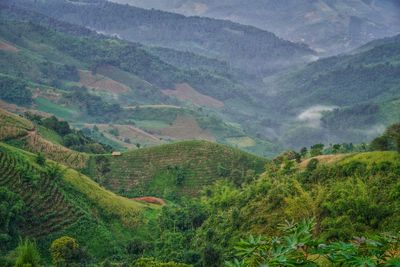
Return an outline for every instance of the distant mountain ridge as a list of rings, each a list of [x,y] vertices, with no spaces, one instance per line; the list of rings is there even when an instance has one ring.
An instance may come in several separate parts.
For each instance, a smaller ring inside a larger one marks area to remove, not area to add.
[[[344,0],[282,0],[278,1],[272,0],[249,0],[245,1],[237,0],[222,0],[218,1],[206,0],[175,0],[171,1],[155,0],[111,0],[115,2],[125,3],[144,8],[154,8],[189,15],[196,15],[229,20],[240,23],[253,26],[270,31],[288,40],[307,43],[313,48],[324,53],[331,54],[350,50],[372,40],[400,33],[400,2],[395,0],[354,0],[350,1]]]
[[[72,2],[63,0],[46,1],[18,0],[15,3],[58,19],[85,26],[100,32],[116,36],[131,41],[158,46],[193,52],[227,61],[233,66],[252,73],[268,74],[292,65],[312,60],[315,53],[305,45],[290,42],[279,38],[272,33],[249,26],[242,25],[228,21],[196,17],[187,17],[176,14],[153,10],[147,10],[130,6],[117,4],[106,1],[91,1],[81,5],[79,1]]]

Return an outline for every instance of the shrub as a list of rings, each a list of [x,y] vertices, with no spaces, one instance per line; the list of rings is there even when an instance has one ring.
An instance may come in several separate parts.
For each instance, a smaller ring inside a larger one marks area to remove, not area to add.
[[[40,165],[40,166],[44,166],[46,162],[46,158],[44,157],[43,153],[38,153],[36,157],[36,163]]]
[[[319,162],[318,159],[311,159],[308,163],[306,167],[306,171],[309,172],[310,172],[314,171],[317,167]]]
[[[53,241],[51,245],[50,250],[52,258],[54,264],[58,266],[66,266],[83,261],[82,256],[82,252],[77,242],[74,238],[67,236],[63,236]]]
[[[40,266],[40,255],[38,251],[35,243],[29,240],[25,240],[20,242],[20,243],[16,249],[17,258],[16,260],[15,267],[35,267]]]

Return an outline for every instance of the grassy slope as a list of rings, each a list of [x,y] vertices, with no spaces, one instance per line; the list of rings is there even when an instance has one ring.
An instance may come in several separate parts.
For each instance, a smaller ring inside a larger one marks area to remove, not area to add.
[[[263,171],[266,160],[262,158],[225,146],[203,141],[187,141],[183,142],[136,150],[124,153],[119,157],[105,156],[110,166],[110,171],[101,173],[98,156],[91,157],[88,172],[91,176],[96,178],[109,189],[133,196],[140,196],[144,194],[150,194],[167,198],[172,197],[177,194],[190,195],[197,195],[203,186],[210,184],[216,180],[226,177],[230,179],[240,179],[250,174],[252,169],[255,173],[259,173]],[[181,185],[177,185],[177,177],[183,174],[183,181]]]
[[[307,164],[309,163],[311,159],[317,159],[320,164],[326,164],[331,165],[335,164],[340,165],[344,165],[355,162],[358,162],[369,165],[376,164],[384,162],[390,162],[395,163],[400,161],[400,154],[396,152],[392,151],[376,151],[372,152],[352,153],[346,154],[342,154],[322,155],[310,158],[303,161],[299,164],[299,168],[302,170],[306,168]]]
[[[42,174],[46,167],[55,163],[47,162],[47,166],[40,166],[35,163],[35,156],[25,151],[0,143],[0,185],[18,194],[25,203],[27,210],[24,214],[26,221],[21,227],[23,235],[37,237],[46,251],[51,240],[61,235],[67,234],[76,237],[94,256],[111,256],[114,249],[121,248],[132,234],[135,228],[140,222],[140,212],[151,208],[151,205],[147,205],[118,196],[106,190],[87,177],[73,170],[64,167],[64,177],[60,180],[55,180]],[[114,239],[117,235],[121,239]],[[29,173],[28,177],[23,173]]]

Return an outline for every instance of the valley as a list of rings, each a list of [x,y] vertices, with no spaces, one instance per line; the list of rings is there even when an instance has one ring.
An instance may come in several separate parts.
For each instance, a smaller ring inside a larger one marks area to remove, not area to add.
[[[174,0],[0,0],[0,267],[80,266],[97,267],[176,267],[343,266],[400,267],[400,7],[395,0],[242,1]]]

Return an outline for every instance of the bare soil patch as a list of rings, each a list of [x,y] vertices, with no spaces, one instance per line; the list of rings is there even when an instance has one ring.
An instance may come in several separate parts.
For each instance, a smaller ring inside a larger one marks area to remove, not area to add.
[[[16,49],[16,47],[2,41],[0,41],[0,50],[11,52],[15,52],[15,53],[19,51],[17,47]]]
[[[105,91],[118,94],[120,93],[124,93],[128,91],[129,91],[129,87],[123,84],[102,75],[97,74],[93,76],[92,72],[83,70],[79,70],[80,82],[80,83],[86,87],[97,90],[104,91]]]
[[[205,130],[200,127],[195,118],[188,116],[183,116],[179,115],[171,126],[161,130],[161,134],[175,139],[184,140],[190,140],[194,139],[201,140],[216,141],[212,134]]]
[[[203,106],[205,106],[215,108],[222,108],[224,105],[224,103],[216,99],[206,95],[202,94],[201,93],[197,91],[188,84],[186,83],[182,83],[184,84],[180,84],[176,85],[175,90],[167,89],[162,91],[165,95],[172,96],[177,98],[180,100],[185,101],[189,101],[196,105]]]

